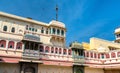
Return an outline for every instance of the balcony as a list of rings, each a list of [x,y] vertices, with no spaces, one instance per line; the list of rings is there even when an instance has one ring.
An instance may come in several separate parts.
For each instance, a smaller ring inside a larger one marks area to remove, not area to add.
[[[37,50],[33,50],[25,49],[22,56],[23,58],[32,59],[39,59],[39,51]]]

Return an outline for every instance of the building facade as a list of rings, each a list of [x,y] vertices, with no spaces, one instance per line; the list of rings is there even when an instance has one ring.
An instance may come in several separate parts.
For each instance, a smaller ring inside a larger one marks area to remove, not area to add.
[[[71,52],[72,52],[70,48],[65,47],[65,42],[66,34],[65,36],[66,30],[65,25],[62,23],[54,20],[49,23],[45,23],[37,21],[27,18],[25,18],[9,14],[1,12],[0,13],[0,73],[65,73],[67,72],[72,73],[72,59]]]
[[[40,22],[29,18],[25,18],[18,16],[2,12],[0,12],[0,73],[120,73],[120,68],[119,70],[120,64],[120,28],[115,29],[115,34],[116,38],[115,41],[109,41],[97,38],[90,38],[90,42],[88,43],[83,42],[83,43],[74,42],[70,44],[70,48],[65,46],[66,40],[66,28],[64,23],[57,21],[53,20],[49,23]]]

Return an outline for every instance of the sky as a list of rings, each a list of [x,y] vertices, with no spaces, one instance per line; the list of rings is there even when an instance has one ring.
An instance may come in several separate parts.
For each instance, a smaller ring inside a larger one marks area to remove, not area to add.
[[[89,40],[91,37],[95,37],[103,39],[112,41],[115,40],[114,34],[114,30],[120,26],[120,0],[0,0],[0,11],[8,13],[13,14],[24,17],[30,17],[36,20],[43,22],[48,23],[52,20],[55,20],[56,16],[56,10],[55,12],[56,3],[58,6],[58,21],[60,21],[64,23],[67,29],[66,36],[66,45],[68,45],[72,42],[76,41],[81,42],[89,42]]]

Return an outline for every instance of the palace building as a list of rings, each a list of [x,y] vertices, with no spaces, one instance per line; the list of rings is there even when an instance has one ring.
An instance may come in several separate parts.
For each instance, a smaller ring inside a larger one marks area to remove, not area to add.
[[[119,70],[120,64],[120,28],[115,29],[115,37],[116,37],[115,41],[109,41],[97,38],[90,38],[90,42],[88,43],[85,42],[81,43],[75,42],[71,43],[69,47],[65,47],[66,41],[66,28],[64,23],[57,21],[53,20],[48,23],[46,23],[34,20],[30,18],[26,18],[6,13],[2,12],[0,12],[0,73],[120,73],[120,68]]]

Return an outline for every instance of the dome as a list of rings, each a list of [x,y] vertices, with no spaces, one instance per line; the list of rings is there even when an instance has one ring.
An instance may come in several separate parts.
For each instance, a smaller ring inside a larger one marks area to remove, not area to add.
[[[55,26],[65,28],[65,24],[61,22],[53,20],[49,23],[51,27],[52,26]]]
[[[96,50],[99,52],[106,52],[106,48],[102,47],[100,47]]]
[[[120,33],[120,28],[116,28],[118,29],[115,29],[115,33]]]

